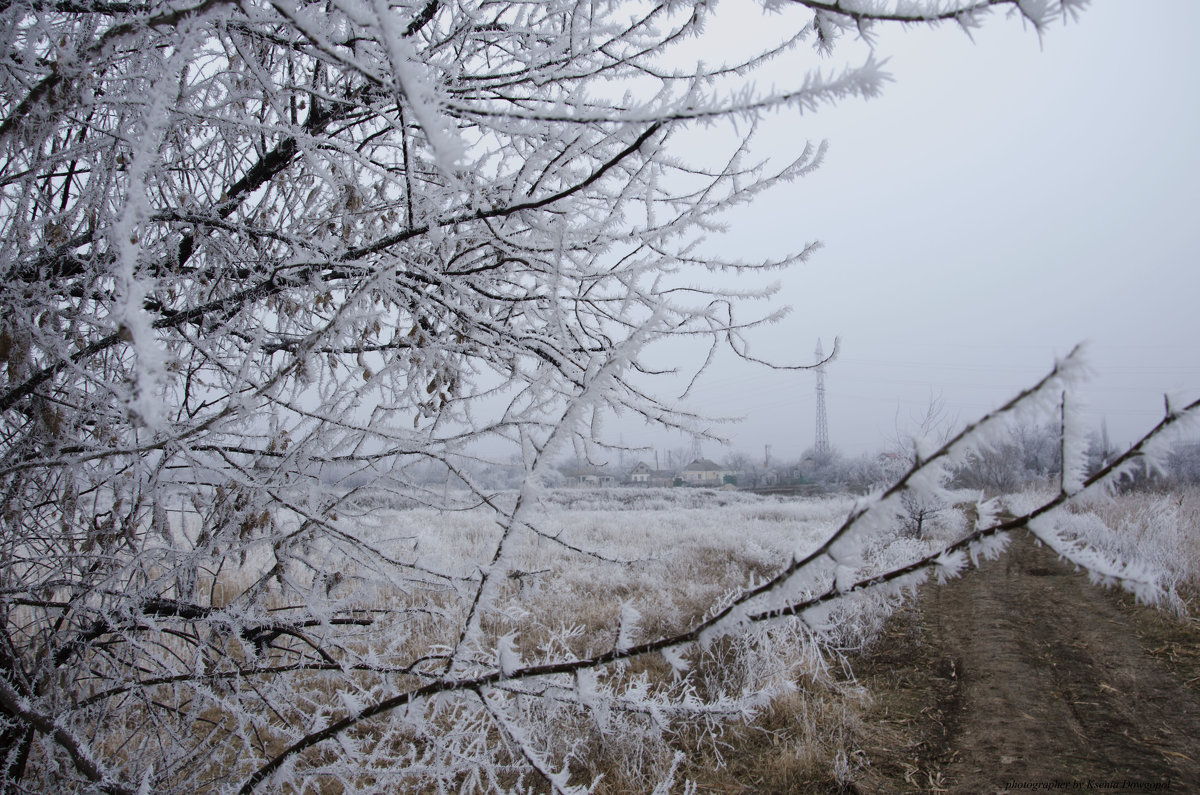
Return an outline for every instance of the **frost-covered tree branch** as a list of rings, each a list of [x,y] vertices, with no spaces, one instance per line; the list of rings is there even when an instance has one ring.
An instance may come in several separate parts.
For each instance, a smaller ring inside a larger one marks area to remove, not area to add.
[[[1077,14],[1089,0],[1067,0],[1063,3],[1056,0],[947,0],[935,3],[914,2],[910,0],[783,0],[816,11],[847,18],[856,22],[869,21],[912,23],[927,23],[943,21],[956,21],[999,8],[1009,8],[1039,27],[1045,25],[1063,13]]]

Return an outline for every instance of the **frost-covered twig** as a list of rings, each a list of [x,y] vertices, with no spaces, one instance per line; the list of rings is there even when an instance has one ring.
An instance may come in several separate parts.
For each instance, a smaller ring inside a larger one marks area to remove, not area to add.
[[[94,749],[73,731],[62,725],[51,716],[41,712],[24,697],[18,693],[4,676],[0,676],[0,707],[9,719],[14,719],[24,722],[63,748],[69,756],[75,769],[102,792],[118,795],[133,795],[136,789],[124,783],[98,758]]]

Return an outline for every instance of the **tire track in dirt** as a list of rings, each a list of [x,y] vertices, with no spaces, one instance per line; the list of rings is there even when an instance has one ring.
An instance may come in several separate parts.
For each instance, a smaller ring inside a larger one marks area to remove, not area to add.
[[[914,609],[898,619],[881,651],[865,660],[864,680],[877,696],[878,719],[894,733],[890,740],[865,749],[872,763],[858,787],[861,791],[930,791],[974,794],[1039,791],[1200,792],[1200,698],[1196,678],[1200,671],[1200,631],[1122,602],[1024,536],[1016,538],[1008,554],[949,584],[924,590]]]

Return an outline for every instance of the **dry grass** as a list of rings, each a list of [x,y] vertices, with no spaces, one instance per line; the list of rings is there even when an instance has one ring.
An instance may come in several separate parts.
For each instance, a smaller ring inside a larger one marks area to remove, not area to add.
[[[799,677],[794,692],[778,697],[750,721],[731,723],[721,737],[694,737],[697,753],[691,755],[682,773],[704,791],[728,793],[765,793],[832,792],[843,788],[853,780],[862,761],[861,755],[855,750],[858,739],[864,732],[864,718],[871,702],[868,692],[860,686],[817,675]]]

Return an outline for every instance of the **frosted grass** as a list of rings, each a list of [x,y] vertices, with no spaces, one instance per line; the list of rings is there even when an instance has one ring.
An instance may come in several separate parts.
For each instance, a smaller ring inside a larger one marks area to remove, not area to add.
[[[785,499],[729,491],[682,489],[552,490],[529,518],[529,526],[507,556],[509,586],[497,612],[506,617],[495,624],[495,633],[579,626],[572,648],[581,655],[610,643],[624,605],[640,615],[638,641],[686,629],[722,598],[783,569],[792,559],[816,548],[839,527],[856,503],[849,496]],[[419,508],[377,510],[355,522],[359,534],[393,560],[454,580],[471,581],[489,560],[503,531],[490,508],[451,512]],[[948,507],[934,533],[922,539],[904,537],[897,532],[877,537],[865,553],[863,575],[910,562],[934,550],[940,537],[956,532],[965,522],[958,510]],[[850,600],[839,609],[837,626],[824,639],[837,648],[865,643],[892,610],[891,600],[864,598]]]

